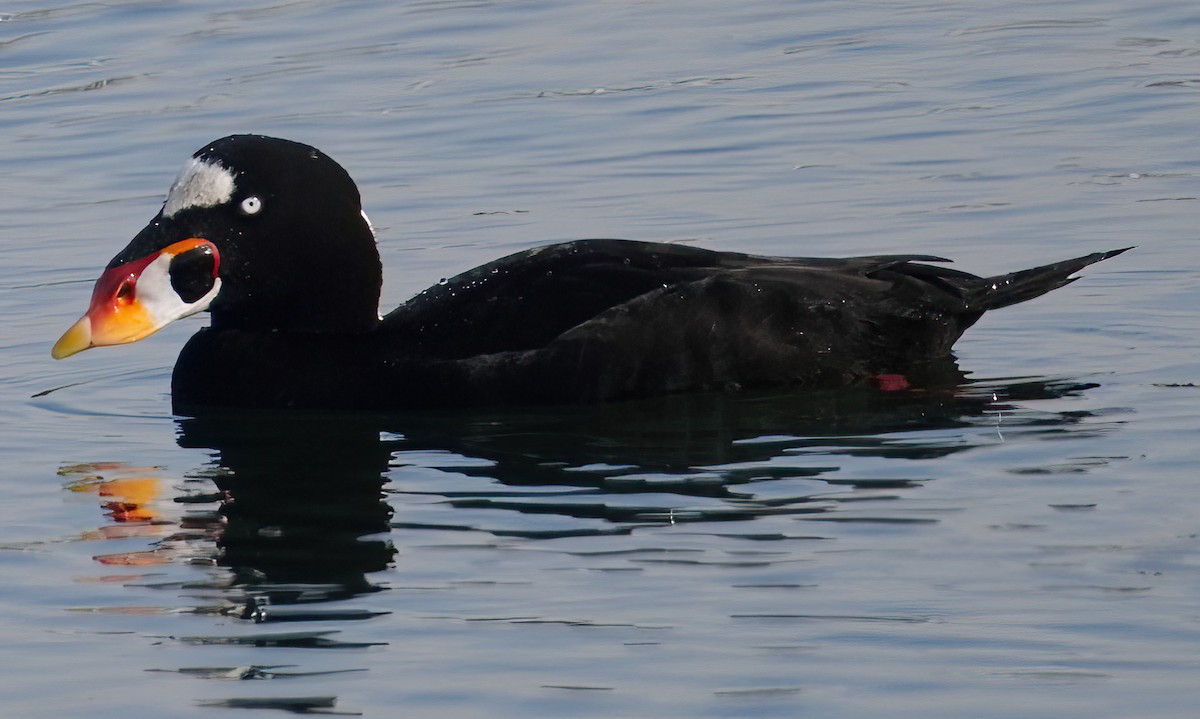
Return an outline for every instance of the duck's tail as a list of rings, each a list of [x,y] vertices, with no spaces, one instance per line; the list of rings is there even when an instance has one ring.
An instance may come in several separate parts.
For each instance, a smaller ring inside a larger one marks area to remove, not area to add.
[[[1134,248],[1126,247],[1120,249],[1092,254],[1051,264],[988,278],[982,278],[967,291],[968,303],[985,311],[1005,307],[1032,299],[1077,280],[1075,273],[1090,265],[1115,256]]]

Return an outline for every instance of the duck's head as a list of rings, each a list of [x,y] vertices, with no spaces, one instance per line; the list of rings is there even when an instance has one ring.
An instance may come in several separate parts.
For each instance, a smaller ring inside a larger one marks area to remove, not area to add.
[[[60,359],[91,347],[127,343],[146,337],[173,321],[204,310],[211,311],[213,327],[275,332],[318,333],[351,333],[367,331],[377,324],[381,268],[372,228],[362,211],[359,191],[345,170],[321,151],[299,143],[257,135],[234,135],[212,142],[194,154],[171,187],[161,211],[108,265],[96,282],[88,312],[56,342],[51,355]]]

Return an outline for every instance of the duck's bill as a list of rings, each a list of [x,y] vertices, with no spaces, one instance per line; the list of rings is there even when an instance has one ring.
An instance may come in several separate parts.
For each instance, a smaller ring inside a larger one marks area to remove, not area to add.
[[[84,316],[68,329],[51,349],[54,359],[61,359],[93,347],[130,343],[148,336],[174,321],[207,309],[220,291],[221,282],[218,276],[219,254],[212,242],[197,238],[190,238],[173,244],[148,256],[106,269],[95,284],[90,305]]]

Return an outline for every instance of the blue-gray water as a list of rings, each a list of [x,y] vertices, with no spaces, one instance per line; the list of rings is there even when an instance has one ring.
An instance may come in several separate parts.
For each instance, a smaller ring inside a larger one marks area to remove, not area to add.
[[[0,530],[0,706],[11,717],[212,717],[230,705],[266,717],[311,704],[372,717],[1195,717],[1200,701],[1200,493],[1196,487],[1199,382],[1200,13],[1191,2],[473,2],[16,2],[0,8],[0,495],[5,517]],[[1048,297],[986,317],[956,347],[971,382],[956,395],[696,397],[602,409],[420,414],[387,418],[243,417],[197,423],[171,416],[167,386],[175,354],[202,316],[139,343],[51,362],[48,346],[85,308],[94,276],[154,212],[189,153],[214,137],[251,130],[318,145],[358,178],[386,262],[385,309],[441,278],[524,246],[579,237],[651,238],[768,254],[836,255],[917,252],[951,256],[967,271],[1000,272],[1130,244],[1140,246]]]

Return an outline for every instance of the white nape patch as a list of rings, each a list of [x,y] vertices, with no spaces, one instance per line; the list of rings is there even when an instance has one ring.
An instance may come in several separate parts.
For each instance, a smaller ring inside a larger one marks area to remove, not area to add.
[[[366,213],[365,210],[360,210],[361,215],[373,237],[377,241],[377,234],[373,225]]]
[[[211,207],[227,202],[232,198],[235,187],[235,178],[233,173],[218,163],[193,158],[183,169],[171,187],[162,211],[164,218],[169,218],[183,210],[196,207]]]
[[[364,210],[360,210],[360,214],[367,225],[370,231],[377,244],[378,242],[378,237],[375,229],[371,221]],[[379,320],[383,320],[383,315],[381,311],[377,311],[377,316]]]

